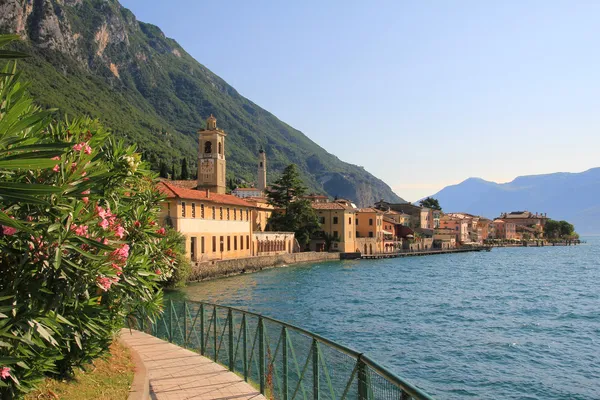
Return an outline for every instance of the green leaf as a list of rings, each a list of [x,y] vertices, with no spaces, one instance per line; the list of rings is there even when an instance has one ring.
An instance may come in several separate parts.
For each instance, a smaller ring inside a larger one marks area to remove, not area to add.
[[[33,158],[29,159],[0,160],[0,169],[14,170],[19,169],[42,169],[51,168],[55,166],[59,162],[55,160],[47,159],[38,159]]]

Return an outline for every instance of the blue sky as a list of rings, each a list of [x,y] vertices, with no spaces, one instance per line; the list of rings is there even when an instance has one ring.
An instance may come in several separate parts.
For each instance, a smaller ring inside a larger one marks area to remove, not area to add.
[[[412,201],[473,176],[504,183],[519,175],[564,171],[577,172],[600,165],[598,154],[600,147],[600,2],[596,1],[371,1],[269,1],[121,0],[122,4],[133,11],[139,20],[156,24],[170,37],[174,38],[194,57],[237,89],[240,93],[299,130],[342,160],[361,165],[388,183],[401,197]]]

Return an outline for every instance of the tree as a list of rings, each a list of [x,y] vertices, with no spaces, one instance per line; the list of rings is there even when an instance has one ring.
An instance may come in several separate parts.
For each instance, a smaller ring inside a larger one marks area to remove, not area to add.
[[[184,180],[188,180],[190,176],[189,177],[189,172],[186,158],[183,158],[181,162],[181,172],[180,179]]]
[[[323,232],[323,236],[325,247],[325,251],[329,252],[331,249],[334,242],[338,242],[340,241],[339,237],[333,235],[326,232]]]
[[[428,197],[420,201],[420,205],[423,207],[429,208],[434,210],[438,210],[441,211],[442,209],[437,199],[430,197]]]
[[[286,167],[281,177],[272,185],[272,190],[267,193],[269,203],[276,208],[268,222],[267,226],[267,230],[274,231],[283,231],[294,232],[297,240],[304,247],[309,243],[312,236],[320,228],[317,216],[309,201],[301,198],[306,192],[306,188],[303,183],[296,166],[292,164]]]
[[[162,178],[169,178],[169,173],[167,165],[163,162],[161,161],[160,165],[160,169],[159,176]]]
[[[292,202],[306,194],[306,187],[301,179],[300,174],[295,164],[291,164],[285,168],[281,177],[274,182],[271,189],[268,193],[268,199],[270,204],[277,208],[283,208],[287,209]]]
[[[547,238],[554,239],[567,238],[575,235],[574,226],[566,221],[559,221],[548,219],[544,226],[544,231]]]
[[[176,180],[177,179],[176,168],[175,162],[173,162],[172,165],[171,174],[171,178],[172,180]]]

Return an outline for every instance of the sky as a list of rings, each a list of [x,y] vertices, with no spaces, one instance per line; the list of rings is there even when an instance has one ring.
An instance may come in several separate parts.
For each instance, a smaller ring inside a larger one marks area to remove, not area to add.
[[[121,0],[140,20],[158,25],[166,35],[178,41],[194,58],[232,85],[238,92],[299,130],[340,159],[361,166],[390,185],[397,194],[411,202],[474,176],[497,182],[508,182],[517,176],[556,172],[579,172],[600,165],[598,154],[600,147],[600,1],[519,1],[463,1],[401,0],[378,1],[328,0],[277,1]]]

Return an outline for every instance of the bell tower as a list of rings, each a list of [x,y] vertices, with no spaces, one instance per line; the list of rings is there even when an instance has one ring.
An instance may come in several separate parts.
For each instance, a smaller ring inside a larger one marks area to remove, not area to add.
[[[267,186],[266,173],[266,155],[264,150],[262,147],[259,151],[258,173],[257,174],[257,188],[264,192]]]
[[[217,128],[216,119],[212,114],[206,119],[206,129],[198,130],[199,140],[198,167],[198,189],[207,189],[214,193],[222,194],[226,194],[226,167],[225,150],[224,145],[226,134],[222,129]]]

